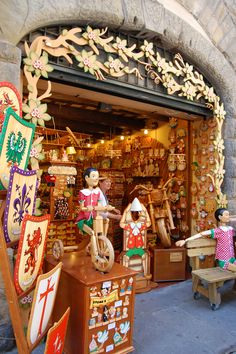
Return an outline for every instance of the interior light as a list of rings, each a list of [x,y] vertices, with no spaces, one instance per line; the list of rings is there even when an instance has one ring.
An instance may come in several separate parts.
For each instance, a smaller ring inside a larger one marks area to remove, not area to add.
[[[147,135],[148,133],[148,129],[144,129],[144,134]]]
[[[105,142],[103,138],[101,141],[101,144],[105,144],[103,143]]]
[[[122,134],[120,137],[120,140],[124,140],[124,136]]]
[[[91,147],[91,144],[89,143],[88,142],[87,147]]]

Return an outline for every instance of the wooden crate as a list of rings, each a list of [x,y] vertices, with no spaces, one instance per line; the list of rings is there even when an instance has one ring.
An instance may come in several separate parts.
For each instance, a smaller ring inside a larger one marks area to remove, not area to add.
[[[161,248],[151,248],[151,266],[152,280],[156,282],[167,281],[171,281],[186,280],[186,248],[171,248],[167,249]]]

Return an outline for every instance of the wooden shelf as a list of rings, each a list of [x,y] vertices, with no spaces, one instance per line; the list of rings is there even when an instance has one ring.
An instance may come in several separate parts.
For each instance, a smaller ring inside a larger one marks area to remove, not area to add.
[[[77,162],[69,161],[58,161],[60,160],[55,161],[47,160],[43,160],[45,161],[41,161],[40,164],[41,165],[53,165],[68,166],[77,166]]]
[[[159,176],[155,175],[150,175],[152,176],[132,176],[132,178],[159,178],[162,176],[157,175]]]

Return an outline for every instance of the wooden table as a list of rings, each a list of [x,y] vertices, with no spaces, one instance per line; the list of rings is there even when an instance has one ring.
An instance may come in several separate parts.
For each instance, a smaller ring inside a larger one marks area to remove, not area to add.
[[[106,274],[102,274],[94,269],[89,256],[82,255],[77,252],[64,254],[63,261],[63,266],[56,300],[53,313],[53,321],[58,321],[69,305],[71,309],[65,345],[65,352],[71,354],[103,353],[128,353],[134,350],[132,343],[132,338],[134,314],[135,272],[115,262],[110,272]],[[54,267],[56,263],[52,256],[47,256],[45,263],[45,270],[48,271]]]

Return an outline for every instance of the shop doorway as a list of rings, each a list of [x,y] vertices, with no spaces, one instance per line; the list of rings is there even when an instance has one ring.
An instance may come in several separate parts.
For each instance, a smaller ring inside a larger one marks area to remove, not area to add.
[[[163,94],[163,90],[155,90],[158,85],[151,87],[147,77],[144,85],[140,85],[139,77],[136,81],[125,83],[123,79],[115,82],[95,80],[86,74],[78,74],[73,65],[69,68],[64,67],[64,60],[54,62],[55,70],[49,75],[55,82],[52,96],[49,95],[50,90],[47,86],[43,88],[44,81],[40,81],[42,88],[41,98],[48,103],[48,112],[55,117],[53,129],[65,130],[67,125],[83,142],[83,148],[79,149],[78,158],[80,173],[89,163],[114,175],[115,170],[119,170],[118,181],[125,181],[119,200],[120,209],[124,208],[130,197],[130,191],[135,185],[139,184],[151,186],[155,189],[164,184],[170,178],[175,177],[175,181],[168,191],[168,197],[176,226],[176,231],[173,237],[173,241],[177,238],[186,237],[188,233],[201,230],[214,224],[213,213],[216,206],[215,196],[219,193],[219,186],[212,176],[219,177],[215,172],[222,162],[222,157],[214,142],[219,138],[219,125],[217,119],[206,118],[211,113],[204,105],[204,101],[190,102],[195,95],[196,89],[188,83],[189,75],[186,79],[187,85],[182,87],[179,83],[165,81],[165,73],[161,79],[166,85],[168,94]],[[89,59],[91,55],[85,51],[82,56],[78,56],[79,66],[96,75],[97,79],[103,78],[101,70],[97,67],[91,68]],[[41,69],[31,68],[33,55],[29,53],[25,73]],[[140,75],[141,67],[130,69],[126,67],[126,73]],[[212,103],[213,90],[206,86],[206,98]],[[145,69],[150,76],[154,75],[155,81],[159,76],[146,64]],[[41,46],[50,53],[51,42],[48,40]],[[186,96],[188,100],[172,94],[176,91],[183,90],[182,96]],[[176,56],[179,67],[185,65],[180,55]],[[145,51],[152,55],[152,48],[146,43]],[[186,73],[191,76],[192,67],[186,64]],[[27,84],[26,88],[31,90],[33,96],[35,88]],[[124,74],[119,62],[118,69],[119,75]],[[110,64],[115,65],[116,61],[109,58]],[[203,82],[202,76],[198,75],[198,82]],[[145,129],[149,130],[148,134],[144,135]],[[81,179],[76,185],[81,186]],[[123,58],[128,59],[123,52]],[[40,39],[36,45],[40,46]],[[115,191],[119,190],[116,184]],[[64,32],[66,37],[69,32]],[[172,80],[171,75],[167,80]],[[89,33],[88,28],[85,37]],[[69,50],[74,52],[70,46]],[[134,55],[132,59],[137,60]]]

